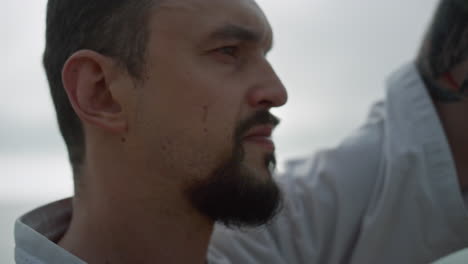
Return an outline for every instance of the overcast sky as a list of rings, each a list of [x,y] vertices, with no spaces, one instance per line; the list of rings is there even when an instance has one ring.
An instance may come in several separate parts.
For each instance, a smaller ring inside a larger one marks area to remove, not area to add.
[[[384,96],[384,83],[386,76],[403,64],[414,58],[437,1],[432,0],[292,0],[258,0],[273,25],[276,46],[268,57],[289,91],[289,103],[284,107],[274,111],[283,121],[275,133],[279,159],[283,161],[287,158],[314,152],[323,147],[332,147],[363,122],[372,103]],[[40,63],[44,44],[45,0],[0,0],[0,26],[2,59],[0,63],[1,98],[0,109],[0,176],[3,182],[0,186],[0,200],[40,200],[57,199],[71,194],[71,176],[64,146],[59,135],[44,73]]]

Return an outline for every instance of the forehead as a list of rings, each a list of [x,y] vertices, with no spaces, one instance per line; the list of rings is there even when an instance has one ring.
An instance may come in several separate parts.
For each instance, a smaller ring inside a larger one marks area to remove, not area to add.
[[[265,38],[271,39],[272,32],[271,27],[265,15],[258,5],[252,0],[164,0],[158,5],[153,14],[150,25],[152,30],[179,33],[182,31],[188,35],[199,35],[208,34],[212,31],[223,25],[238,25],[256,32]]]

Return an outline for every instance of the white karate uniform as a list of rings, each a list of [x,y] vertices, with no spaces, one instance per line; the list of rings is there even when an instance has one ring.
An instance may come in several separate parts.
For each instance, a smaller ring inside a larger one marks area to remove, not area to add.
[[[212,238],[209,254],[210,263],[227,264],[261,263],[266,264],[331,264],[335,263],[370,264],[407,264],[428,263],[468,246],[468,211],[460,189],[452,156],[444,131],[433,104],[414,64],[408,64],[389,78],[386,99],[373,107],[367,121],[364,125],[335,148],[322,151],[313,156],[290,162],[285,174],[276,177],[285,194],[285,206],[279,216],[270,224],[261,228],[239,231],[230,230],[217,226]]]

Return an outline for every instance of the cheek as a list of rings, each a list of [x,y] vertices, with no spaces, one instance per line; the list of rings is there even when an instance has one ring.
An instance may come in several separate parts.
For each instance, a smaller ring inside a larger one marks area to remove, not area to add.
[[[187,140],[187,144],[185,147],[189,152],[190,150],[193,163],[192,167],[202,166],[210,169],[211,170],[230,158],[234,149],[234,135],[238,118],[238,114],[227,107],[218,108],[215,106],[203,106],[200,120],[202,122],[193,124],[194,125],[187,130],[188,133],[184,136]]]
[[[178,170],[184,177],[201,179],[206,177],[223,163],[230,159],[233,151],[234,145],[232,140],[234,127],[231,122],[226,122],[225,119],[221,122],[210,122],[210,114],[208,113],[206,118],[206,122],[197,122],[191,123],[187,122],[185,126],[179,130],[166,134],[165,142],[172,142],[165,146],[165,162]],[[193,118],[198,119],[199,115]]]
[[[161,68],[153,68],[153,75],[145,86],[141,98],[140,120],[141,125],[139,129],[145,138],[141,145],[147,149],[149,163],[164,163],[164,167],[183,174],[205,175],[221,162],[230,157],[233,149],[233,136],[236,126],[240,119],[243,102],[243,87],[229,82],[229,78],[223,75],[218,74],[212,69],[193,64],[195,60],[178,64],[173,61]]]
[[[234,104],[234,100],[224,100],[206,96],[198,99],[198,101],[185,98],[179,98],[178,103],[167,103],[174,99],[160,99],[148,100],[151,96],[147,95],[144,99],[145,103],[141,110],[139,128],[143,140],[140,144],[146,151],[146,157],[148,166],[158,165],[158,169],[163,169],[180,175],[184,178],[188,177],[204,177],[224,162],[231,157],[234,146],[234,132],[239,119],[239,106]]]

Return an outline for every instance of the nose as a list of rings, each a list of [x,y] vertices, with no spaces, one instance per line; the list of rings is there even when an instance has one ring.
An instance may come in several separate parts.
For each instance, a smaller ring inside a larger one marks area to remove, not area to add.
[[[274,107],[279,107],[287,103],[288,95],[286,89],[281,81],[272,67],[269,63],[265,61],[264,65],[260,68],[261,70],[256,72],[256,74],[252,77],[255,81],[255,85],[251,90],[248,96],[248,102],[251,107],[256,108],[261,108],[268,109]]]

